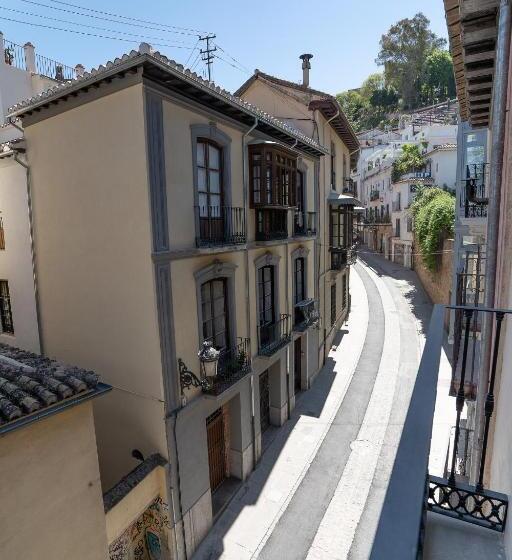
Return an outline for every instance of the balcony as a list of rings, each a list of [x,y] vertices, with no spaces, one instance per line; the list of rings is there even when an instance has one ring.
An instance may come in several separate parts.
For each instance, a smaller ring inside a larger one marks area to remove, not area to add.
[[[294,237],[305,236],[316,236],[316,212],[304,212],[296,211],[294,215]]]
[[[465,187],[460,198],[460,203],[465,218],[483,218],[487,217],[488,196],[486,184],[489,171],[489,164],[485,163],[468,165],[466,169],[466,174]]]
[[[347,195],[357,196],[357,194],[356,183],[350,178],[343,178],[343,188],[342,190],[343,194],[349,194]]]
[[[197,247],[213,247],[227,245],[245,244],[246,240],[246,226],[244,209],[240,208],[223,206],[195,206],[196,231],[200,234],[196,238],[196,243]]]
[[[279,320],[271,324],[263,325],[258,327],[258,353],[263,356],[270,356],[290,342],[291,338],[291,316],[288,314],[281,314]]]
[[[453,558],[476,559],[505,557],[496,555],[495,551],[500,549],[501,535],[505,528],[508,505],[508,496],[483,487],[486,460],[488,431],[494,411],[494,387],[502,324],[512,311],[470,307],[435,305],[426,341],[381,512],[372,550],[371,559],[390,558],[401,560]],[[495,335],[492,349],[488,385],[483,387],[486,413],[482,447],[478,454],[469,453],[466,437],[469,421],[464,385],[465,377],[468,372],[469,338],[473,322],[486,317],[494,329]],[[445,328],[453,314],[459,311],[463,313],[463,344],[459,359],[462,364],[456,397],[448,400],[445,379],[438,380],[441,367],[446,368],[446,358],[441,359],[445,351],[450,355],[451,348],[447,343]],[[477,473],[476,485],[468,481],[468,463],[474,460],[472,471]],[[452,430],[453,440],[450,446],[446,422],[446,415],[455,422]],[[433,474],[432,469],[442,470]]]
[[[375,214],[371,214],[365,219],[364,223],[368,225],[387,225],[391,224],[391,218],[389,212],[385,212],[384,214],[377,213]]]
[[[316,303],[314,299],[307,299],[295,304],[294,313],[294,330],[300,332],[304,331],[317,322],[319,316],[316,307]]]
[[[378,191],[372,191],[370,194],[370,201],[375,201],[380,199],[380,192]]]
[[[256,209],[256,241],[260,241],[265,242],[275,240],[280,240],[288,238],[288,227],[287,210]]]
[[[332,247],[330,248],[331,256],[331,270],[335,270],[339,271],[350,265],[355,264],[357,257],[357,250],[355,246],[348,248],[336,248]]]
[[[204,388],[203,392],[210,395],[217,396],[221,394],[245,376],[251,372],[251,360],[250,339],[246,338],[240,338],[239,343],[235,346],[221,350],[218,363],[217,376],[213,378],[207,378],[211,380],[208,388]]]

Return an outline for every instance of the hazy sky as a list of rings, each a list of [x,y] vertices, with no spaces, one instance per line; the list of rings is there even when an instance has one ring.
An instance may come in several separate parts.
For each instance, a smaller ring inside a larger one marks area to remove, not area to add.
[[[146,28],[138,27],[134,20],[121,20],[98,12],[82,11],[95,17],[90,18],[77,15],[77,5],[151,22],[213,32],[218,36],[215,40],[224,51],[216,51],[220,56],[234,65],[244,67],[245,71],[217,59],[213,66],[213,79],[232,92],[257,68],[293,81],[301,80],[301,62],[297,57],[306,51],[313,54],[310,86],[332,93],[359,86],[368,74],[378,69],[374,61],[378,52],[380,36],[396,21],[422,11],[431,21],[431,27],[436,34],[447,37],[442,0],[324,0],[320,1],[282,0],[251,2],[220,0],[173,1],[169,0],[136,1],[130,0],[4,0],[0,5],[0,28],[6,38],[20,44],[30,41],[35,45],[37,52],[72,66],[79,62],[88,68],[97,66],[136,47],[142,39],[129,34],[152,36],[146,42],[174,45],[156,48],[176,61],[190,65],[196,60],[197,52],[191,49],[198,41],[192,30],[186,34],[176,34],[151,23],[139,23]],[[127,41],[105,39],[17,23],[3,18],[123,38]],[[107,31],[55,21],[65,20],[111,30]],[[195,70],[202,73],[204,64],[198,59]],[[122,21],[135,25],[121,25]],[[107,18],[115,21],[105,21],[99,18]]]

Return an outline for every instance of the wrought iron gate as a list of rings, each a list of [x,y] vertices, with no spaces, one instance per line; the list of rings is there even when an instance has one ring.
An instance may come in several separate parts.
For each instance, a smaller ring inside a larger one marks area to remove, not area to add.
[[[269,379],[269,374],[267,370],[261,374],[259,378],[260,406],[260,422],[261,434],[269,427],[270,423],[270,407],[269,400],[270,402]]]
[[[209,465],[210,485],[212,492],[219,487],[226,477],[225,437],[224,432],[224,421],[222,412],[222,408],[219,408],[206,419],[207,433],[207,441]]]

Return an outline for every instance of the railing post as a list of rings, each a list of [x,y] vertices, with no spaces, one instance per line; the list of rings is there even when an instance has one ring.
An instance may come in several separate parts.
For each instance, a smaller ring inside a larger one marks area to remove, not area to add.
[[[24,43],[24,47],[25,61],[26,70],[32,73],[37,73],[36,66],[35,50],[34,46],[30,42]]]
[[[484,410],[485,418],[484,433],[482,447],[479,470],[479,476],[477,484],[477,490],[481,491],[483,488],[483,479],[485,468],[486,455],[490,422],[494,409],[494,388],[498,355],[501,332],[501,328],[504,317],[504,312],[496,312],[496,328],[491,369],[488,391],[486,397]]]
[[[463,358],[462,357],[461,376],[460,383],[456,398],[456,422],[453,447],[452,456],[450,477],[449,478],[451,484],[455,484],[455,468],[457,453],[457,449],[460,432],[460,422],[461,414],[465,401],[465,391],[464,387],[465,381],[465,375],[470,328],[473,311],[472,309],[466,309],[464,313],[466,320],[466,325],[464,337]]]

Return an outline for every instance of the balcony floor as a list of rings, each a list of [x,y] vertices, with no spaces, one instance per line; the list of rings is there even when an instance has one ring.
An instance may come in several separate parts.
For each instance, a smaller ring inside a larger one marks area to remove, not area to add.
[[[503,535],[499,533],[429,511],[427,517],[425,546],[423,560],[506,560],[503,544]]]

